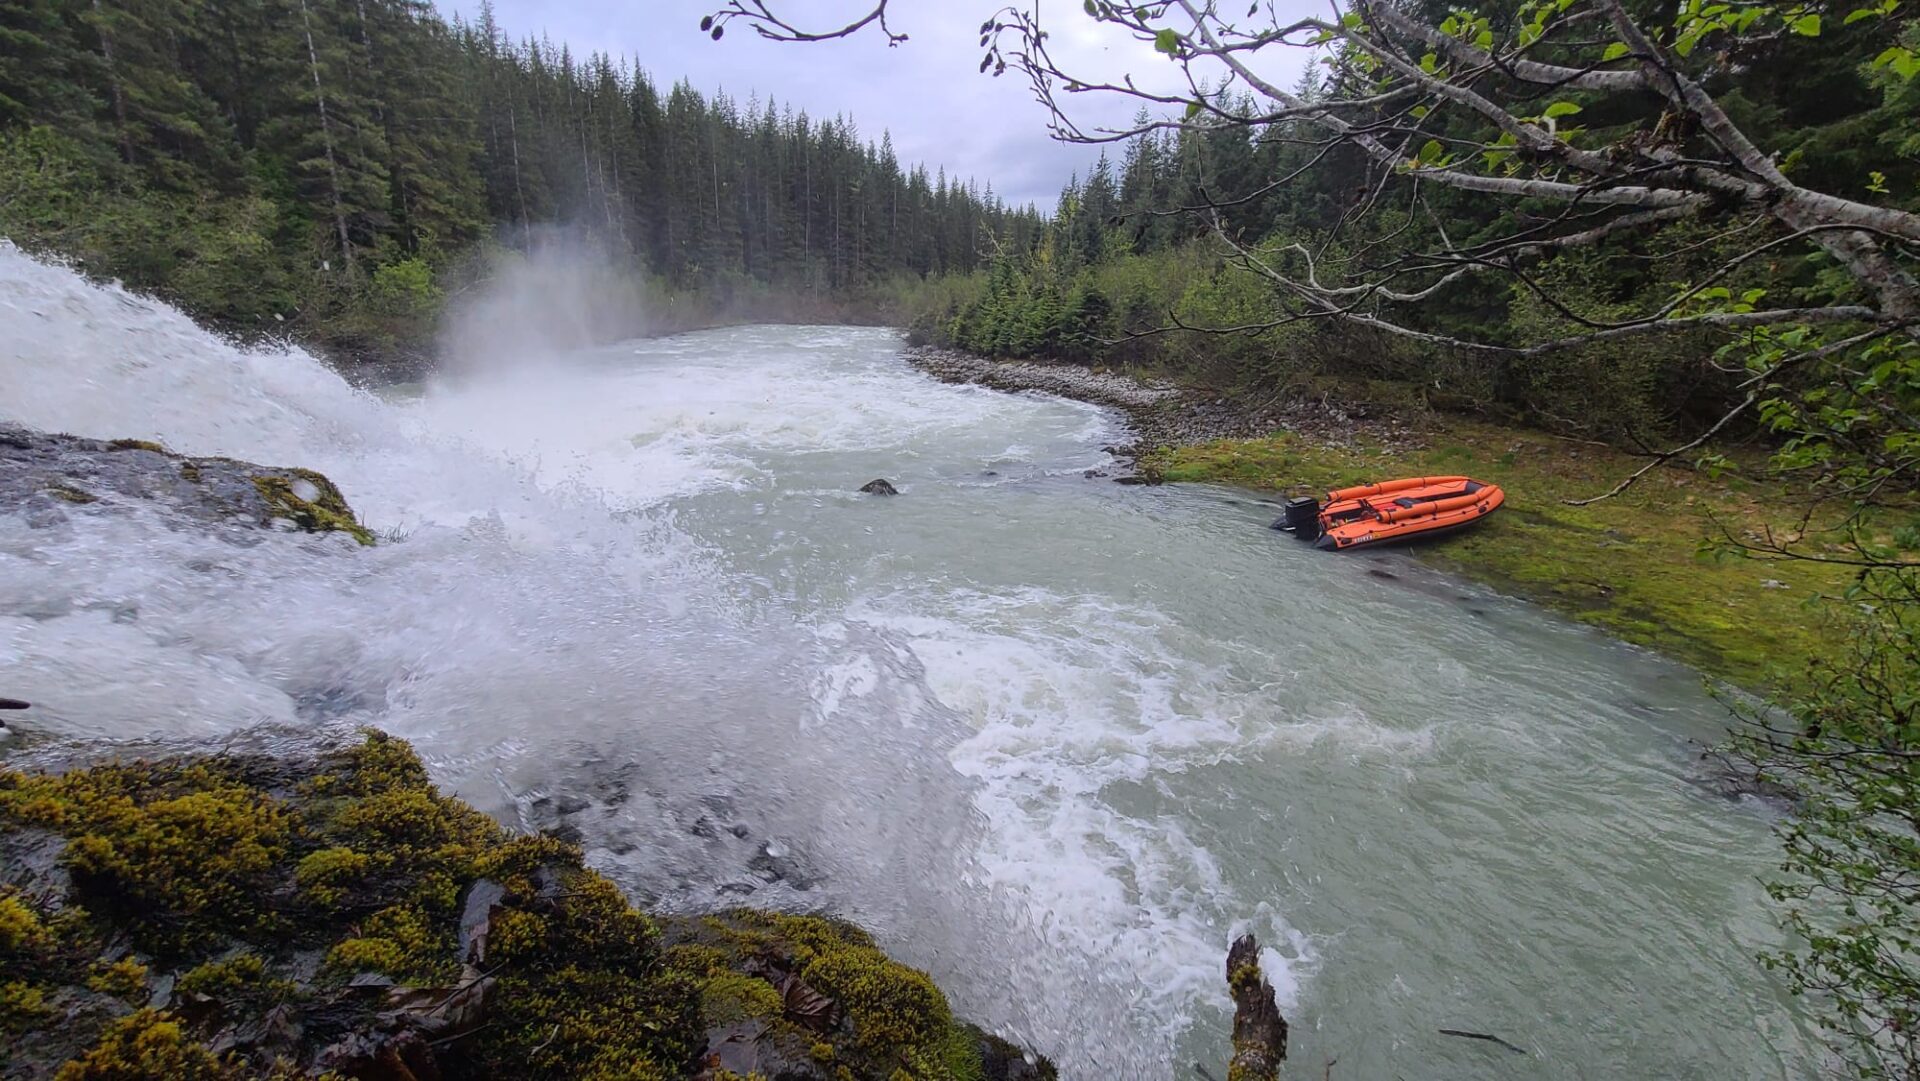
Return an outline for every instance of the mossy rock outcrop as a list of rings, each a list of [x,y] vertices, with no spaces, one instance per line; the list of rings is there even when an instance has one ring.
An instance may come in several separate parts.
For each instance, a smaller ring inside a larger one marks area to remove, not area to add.
[[[0,1076],[28,1079],[238,1078],[651,1079],[744,1077],[953,1081],[1051,1077],[1051,1066],[954,1019],[945,997],[925,974],[892,961],[858,928],[826,919],[741,911],[661,922],[633,908],[610,881],[584,866],[578,848],[550,837],[514,835],[469,806],[436,791],[408,744],[376,732],[349,746],[291,754],[174,755],[50,772],[0,771]]]
[[[24,510],[31,525],[49,525],[63,520],[70,508],[100,504],[105,509],[138,503],[160,506],[183,520],[205,524],[243,524],[316,533],[341,532],[364,545],[374,544],[374,534],[360,523],[337,486],[323,474],[304,468],[266,466],[232,459],[188,457],[172,453],[156,442],[133,439],[100,440],[41,432],[0,423],[0,509]]]

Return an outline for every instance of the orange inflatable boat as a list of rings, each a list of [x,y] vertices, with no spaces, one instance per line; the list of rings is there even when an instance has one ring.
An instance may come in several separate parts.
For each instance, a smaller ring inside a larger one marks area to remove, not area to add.
[[[1319,549],[1344,549],[1440,536],[1470,526],[1499,508],[1505,500],[1501,488],[1462,476],[1408,478],[1330,491],[1324,504],[1309,497],[1290,501],[1274,528],[1292,531],[1300,539],[1314,541]]]

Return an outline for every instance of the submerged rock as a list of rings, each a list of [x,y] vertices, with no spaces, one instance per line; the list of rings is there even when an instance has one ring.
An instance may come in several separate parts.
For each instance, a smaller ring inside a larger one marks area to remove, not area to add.
[[[867,483],[859,489],[860,493],[887,496],[892,496],[900,494],[894,485],[884,478],[878,478]]]
[[[201,458],[178,455],[153,442],[141,440],[103,440],[39,432],[15,425],[0,424],[0,510],[20,509],[34,525],[51,525],[65,520],[70,507],[97,505],[108,508],[132,502],[155,504],[188,521],[210,524],[242,522],[265,527],[277,525],[306,532],[344,532],[363,545],[374,544],[374,535],[358,522],[339,489],[324,475],[304,468],[264,466],[228,458]]]
[[[634,909],[610,881],[585,866],[579,848],[549,837],[516,835],[435,787],[405,742],[372,731],[348,746],[277,732],[248,749],[86,765],[41,754],[35,771],[0,771],[0,1076],[28,1081],[117,1077],[430,1079],[654,1079],[748,1075],[840,1081],[1003,1081],[1052,1078],[1052,1065],[958,1020],[929,976],[892,960],[859,928],[830,919],[748,911],[656,919]]]

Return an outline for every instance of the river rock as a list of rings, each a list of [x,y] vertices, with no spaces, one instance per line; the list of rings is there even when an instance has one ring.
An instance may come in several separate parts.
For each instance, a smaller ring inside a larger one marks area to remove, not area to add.
[[[898,490],[887,480],[883,478],[878,478],[865,484],[858,490],[862,493],[885,496],[893,496],[899,494]]]
[[[150,441],[129,439],[103,440],[40,432],[16,425],[0,424],[0,511],[20,510],[32,526],[47,526],[66,521],[72,508],[90,507],[110,513],[138,502],[165,508],[172,519],[208,525],[240,523],[310,532],[345,532],[363,544],[373,544],[373,534],[358,522],[338,488],[325,475],[303,468],[266,466],[227,458],[182,456]]]

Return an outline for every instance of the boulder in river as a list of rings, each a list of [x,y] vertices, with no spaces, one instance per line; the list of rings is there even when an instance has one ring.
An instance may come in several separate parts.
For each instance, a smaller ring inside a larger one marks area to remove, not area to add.
[[[899,495],[898,490],[887,480],[883,478],[877,478],[864,485],[859,489],[860,493],[887,496]]]
[[[282,524],[300,532],[344,532],[365,546],[375,543],[372,532],[360,524],[338,488],[324,475],[305,468],[264,466],[229,458],[182,456],[152,441],[129,439],[104,440],[40,432],[16,425],[0,424],[0,509],[24,510],[30,523],[48,525],[65,520],[69,507],[99,505],[104,509],[131,502],[154,504],[190,521],[208,524],[243,522],[264,526]]]

